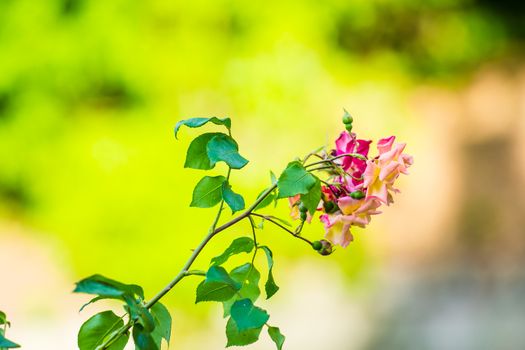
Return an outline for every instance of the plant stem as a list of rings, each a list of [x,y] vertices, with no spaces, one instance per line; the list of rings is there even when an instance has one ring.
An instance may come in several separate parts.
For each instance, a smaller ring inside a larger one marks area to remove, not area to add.
[[[190,270],[186,272],[186,276],[205,276],[206,274],[206,272],[201,270]]]
[[[273,223],[274,224],[292,235],[296,238],[302,240],[312,246],[312,242],[306,238],[299,235],[294,232],[278,222],[272,219],[271,217],[263,215],[256,213],[252,213],[249,215],[254,216],[256,216]]]
[[[356,153],[346,153],[331,158],[323,159],[323,160],[308,164],[308,165],[305,166],[308,167],[315,165],[326,163],[332,163],[334,160],[345,157],[350,157],[357,158],[362,160],[367,161],[367,158],[360,154]]]
[[[326,166],[323,166],[311,169],[308,169],[309,172],[318,171],[333,169],[334,169],[334,166],[330,165]]]
[[[187,272],[197,257],[213,236],[237,223],[247,217],[249,217],[252,212],[277,186],[278,185],[273,185],[267,190],[243,213],[232,220],[217,228],[215,228],[216,225],[220,216],[221,210],[217,215],[216,219],[209,233],[193,252],[192,254],[179,273],[168,285],[149,301],[145,306],[146,308],[150,308],[176,285],[181,279],[185,277]]]
[[[220,209],[208,233],[205,237],[193,252],[180,271],[171,282],[152,298],[149,302],[145,304],[145,308],[149,309],[163,297],[178,283],[185,277],[194,273],[189,274],[189,269],[198,256],[211,239],[214,236],[220,232],[225,230],[251,215],[253,211],[267,196],[277,188],[277,184],[274,184],[260,195],[261,196],[244,212],[230,221],[216,228],[218,222],[223,208],[224,201],[221,201]],[[122,327],[100,346],[99,349],[102,350],[108,349],[111,344],[113,343],[130,329],[133,325],[133,321],[130,321]],[[228,177],[229,179],[230,172],[228,172]]]

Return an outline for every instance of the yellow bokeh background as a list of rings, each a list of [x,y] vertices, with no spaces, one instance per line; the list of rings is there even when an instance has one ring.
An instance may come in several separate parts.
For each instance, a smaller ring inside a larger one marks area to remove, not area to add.
[[[204,172],[183,168],[187,145],[201,130],[184,129],[176,142],[172,128],[179,119],[206,116],[231,117],[241,154],[251,161],[245,169],[232,173],[232,185],[250,202],[269,184],[270,170],[279,173],[289,161],[323,145],[331,146],[342,129],[341,116],[344,107],[354,115],[354,130],[360,138],[376,140],[394,133],[416,160],[410,176],[401,178],[395,204],[376,217],[366,230],[355,230],[355,243],[323,258],[300,242],[268,225],[259,240],[271,246],[275,255],[275,277],[282,290],[270,301],[261,302],[287,336],[286,349],[459,349],[522,349],[525,342],[520,326],[525,320],[520,294],[525,289],[525,277],[519,268],[524,256],[525,122],[524,7],[519,1],[461,0],[432,1],[342,0],[313,1],[305,0],[253,2],[226,0],[210,1],[48,0],[2,0],[0,6],[0,306],[13,321],[7,335],[27,349],[74,349],[79,325],[93,313],[116,304],[100,303],[77,313],[88,297],[71,294],[75,281],[95,273],[143,286],[150,298],[173,277],[206,232],[216,211],[189,207],[192,189]],[[210,304],[193,305],[197,279],[188,278],[164,299],[174,316],[172,349],[221,349],[226,343],[220,307]],[[245,222],[214,239],[194,266],[205,269],[210,258],[221,252],[235,236],[251,233]],[[322,237],[323,229],[317,219],[303,233],[312,240]],[[271,213],[287,218],[289,210],[284,202]],[[252,349],[273,348],[266,335]],[[210,173],[225,174],[222,164]]]

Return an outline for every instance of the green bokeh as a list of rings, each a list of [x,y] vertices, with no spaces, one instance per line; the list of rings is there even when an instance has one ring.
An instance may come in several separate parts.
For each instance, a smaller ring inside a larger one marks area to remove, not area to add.
[[[400,96],[413,85],[424,80],[458,83],[484,62],[510,53],[520,34],[503,14],[491,10],[489,1],[383,1],[377,0],[341,1],[173,1],[0,0],[0,219],[16,221],[63,243],[73,271],[79,277],[97,272],[123,281],[142,284],[150,297],[177,271],[208,228],[215,211],[189,208],[192,188],[204,173],[183,168],[185,149],[198,131],[182,129],[180,141],[175,141],[172,128],[179,119],[194,116],[230,116],[243,155],[251,161],[247,168],[232,174],[232,184],[250,203],[269,182],[269,169],[278,173],[288,161],[333,140],[342,126],[338,123],[343,107],[352,108],[349,93],[374,84],[377,95]],[[277,261],[309,255],[321,264],[323,259],[274,229],[260,235],[263,242],[272,245]],[[350,277],[356,278],[371,262],[364,245],[354,244],[351,254],[335,254]],[[201,261],[201,266],[237,235],[250,233],[246,222],[213,242]],[[387,105],[379,107],[379,121],[386,129],[406,124],[404,117],[388,115]],[[193,290],[183,286],[183,297],[169,299],[167,304],[190,305]],[[322,227],[316,222],[305,233],[313,238],[321,237]],[[286,217],[288,209],[283,204],[276,212]],[[356,116],[356,127],[363,127],[367,121]],[[210,174],[225,174],[222,164]]]

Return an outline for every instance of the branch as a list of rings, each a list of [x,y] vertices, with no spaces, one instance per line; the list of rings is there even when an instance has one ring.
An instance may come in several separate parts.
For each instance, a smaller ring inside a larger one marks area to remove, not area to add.
[[[195,249],[180,271],[170,283],[165,287],[147,303],[144,306],[149,309],[163,297],[178,283],[186,276],[196,274],[194,273],[189,274],[189,269],[198,256],[213,237],[217,234],[236,224],[240,221],[250,216],[255,208],[272,192],[278,187],[276,183],[269,188],[244,212],[230,221],[216,228],[218,222],[223,208],[224,201],[221,201],[220,209],[212,225],[208,234]],[[128,323],[122,327],[116,332],[105,342],[101,345],[100,349],[103,350],[108,349],[111,344],[113,343],[130,329],[133,325],[133,321],[128,321]]]
[[[256,213],[252,213],[249,215],[259,217],[272,223],[289,233],[296,238],[297,238],[307,243],[311,246],[312,242],[306,238],[301,236],[297,234],[278,222],[272,219],[271,217],[263,215]]]
[[[366,161],[368,160],[367,158],[360,154],[356,153],[346,153],[331,158],[323,159],[323,160],[308,164],[308,165],[305,166],[308,167],[325,163],[333,163],[334,160],[345,157],[351,157]]]

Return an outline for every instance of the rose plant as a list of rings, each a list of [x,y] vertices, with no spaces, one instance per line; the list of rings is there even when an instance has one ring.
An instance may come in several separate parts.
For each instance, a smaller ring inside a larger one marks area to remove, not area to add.
[[[257,342],[264,327],[278,350],[283,348],[285,337],[279,328],[271,324],[268,312],[256,305],[262,293],[260,285],[264,279],[264,298],[269,299],[280,290],[273,276],[274,258],[270,246],[259,244],[257,232],[265,227],[266,222],[284,231],[324,256],[332,254],[335,246],[347,247],[353,239],[352,227],[367,227],[373,215],[380,214],[381,207],[390,205],[398,190],[395,186],[396,179],[412,165],[412,157],[404,153],[405,143],[395,143],[394,135],[377,141],[377,155],[370,156],[372,140],[358,139],[353,130],[353,117],[345,111],[343,118],[345,129],[335,141],[335,149],[320,148],[290,162],[278,177],[271,173],[271,181],[249,207],[230,181],[230,173],[244,168],[249,161],[239,153],[239,147],[232,135],[231,118],[193,118],[180,121],[175,126],[175,139],[182,127],[199,128],[211,123],[224,128],[226,132],[203,133],[192,141],[187,150],[185,168],[211,171],[220,161],[227,165],[226,175],[203,177],[195,186],[190,207],[209,208],[218,206],[218,211],[206,235],[190,256],[180,271],[166,287],[147,301],[142,286],[124,283],[96,274],[77,282],[73,292],[91,294],[93,298],[81,308],[103,299],[114,299],[122,304],[124,311],[120,316],[110,310],[95,314],[82,325],[78,334],[78,346],[80,350],[122,350],[131,338],[137,350],[160,350],[162,343],[170,341],[172,319],[168,309],[159,301],[182,280],[191,275],[200,280],[196,288],[195,303],[217,302],[222,304],[226,327],[227,346],[242,346]],[[213,237],[242,221],[247,221],[252,229],[249,235],[234,239],[223,253],[213,258],[205,268],[195,269],[192,265]],[[324,237],[313,241],[301,234],[305,223],[310,223],[318,212],[325,229]],[[264,212],[272,205],[276,206],[280,199],[287,199],[291,210],[291,217],[299,222],[295,226],[276,216]],[[247,262],[231,269],[224,268],[230,257],[241,253],[252,254]],[[268,273],[263,278],[255,264],[257,254],[265,254]],[[0,348],[11,348],[19,346],[4,337],[5,327],[0,333]],[[221,224],[226,205],[230,208],[234,218]],[[0,325],[8,325],[4,314],[0,312]]]

